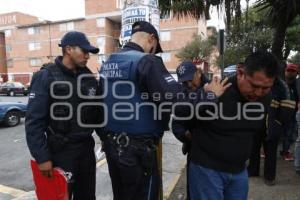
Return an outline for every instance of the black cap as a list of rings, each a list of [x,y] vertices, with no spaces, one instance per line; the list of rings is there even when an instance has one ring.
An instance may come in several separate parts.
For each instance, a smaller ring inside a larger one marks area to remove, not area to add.
[[[59,45],[59,47],[64,47],[68,45],[71,46],[77,46],[91,53],[95,54],[99,52],[99,48],[97,48],[91,45],[86,36],[84,33],[75,31],[71,31],[71,32],[66,33],[61,40],[61,42]]]
[[[177,67],[176,72],[178,77],[178,81],[181,82],[189,81],[193,80],[195,72],[197,71],[197,67],[196,66],[193,62],[189,61],[184,61]]]
[[[137,32],[145,32],[150,34],[154,34],[154,35],[157,40],[157,46],[155,54],[163,52],[163,51],[160,44],[159,40],[159,36],[157,31],[154,26],[150,23],[145,21],[136,21],[132,26],[132,30],[131,35],[132,35]]]

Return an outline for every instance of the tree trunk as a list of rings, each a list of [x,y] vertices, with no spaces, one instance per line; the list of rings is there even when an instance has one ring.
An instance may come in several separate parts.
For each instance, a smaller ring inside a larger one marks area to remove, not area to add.
[[[235,7],[236,14],[235,18],[236,16],[236,23],[238,23],[241,18],[242,12],[241,11],[241,7],[240,0],[237,0],[236,3],[236,9]]]
[[[206,20],[210,20],[211,19],[209,11],[210,9],[211,4],[209,3],[205,6],[205,9],[204,13],[205,11],[205,16]]]
[[[249,11],[248,13],[249,9],[249,0],[246,0],[246,6],[247,4],[246,11],[246,23],[248,23],[248,19]]]
[[[279,22],[275,28],[274,38],[272,46],[272,52],[279,60],[283,60],[283,53],[282,51],[285,39],[287,28],[287,24],[283,22]],[[284,21],[283,19],[282,21]]]
[[[226,23],[227,31],[230,32],[231,16],[231,1],[229,0],[225,0],[225,5],[226,19]]]

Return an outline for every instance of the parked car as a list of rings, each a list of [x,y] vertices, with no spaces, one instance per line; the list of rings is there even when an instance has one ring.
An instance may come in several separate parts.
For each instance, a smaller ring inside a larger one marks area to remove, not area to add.
[[[23,103],[19,102],[18,103],[14,102],[0,102],[0,122],[5,124],[6,126],[11,127],[18,125],[20,122],[21,118],[25,117],[25,116],[27,109],[27,105]]]
[[[0,87],[0,94],[5,94],[9,96],[15,96],[17,94],[27,95],[27,90],[26,92],[25,87],[22,83],[18,82],[7,82],[3,83]]]
[[[236,74],[237,65],[232,65],[230,66],[229,66],[225,68],[223,73],[224,77],[228,77],[232,76]]]

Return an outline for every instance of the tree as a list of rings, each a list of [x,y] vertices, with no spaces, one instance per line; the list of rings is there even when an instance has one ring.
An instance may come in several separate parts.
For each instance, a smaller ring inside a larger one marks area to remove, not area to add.
[[[206,13],[208,14],[208,10],[210,6],[210,3],[207,4],[204,0],[191,0],[193,1],[187,0],[159,0],[159,6],[162,15],[168,14],[172,11],[173,12],[175,16],[180,17],[189,15],[194,17],[198,19],[201,16]]]
[[[257,12],[257,8],[250,7],[248,12],[244,12],[241,17],[241,20],[239,24],[233,23],[230,29],[231,31],[227,34],[226,39],[226,49],[224,55],[224,62],[225,66],[239,63],[244,61],[247,56],[254,51],[258,49],[268,50],[271,49],[273,30],[268,25],[268,21],[264,19],[265,14],[262,12]],[[221,62],[220,58],[216,61],[219,66]]]
[[[200,35],[195,35],[193,36],[193,40],[180,50],[176,55],[181,61],[186,60],[192,60],[197,57],[204,60],[210,56],[216,45],[217,41],[216,30],[214,33],[205,40],[204,41]]]
[[[300,52],[300,16],[296,17],[289,27],[288,27],[286,36],[285,43],[283,51],[283,59],[285,60],[287,59],[289,55],[291,50]]]
[[[286,37],[287,29],[292,22],[300,13],[300,0],[257,0],[257,6],[260,10],[264,11],[268,11],[268,15],[272,25],[274,29],[274,35],[272,45],[272,51],[278,58],[284,60],[283,49]],[[225,7],[227,31],[230,31],[232,22],[235,24],[239,25],[241,17],[241,8],[240,4],[241,0],[175,0],[159,0],[160,8],[162,12],[169,12],[172,10],[176,16],[191,15],[197,19],[205,13],[207,17],[208,10],[211,5],[220,7],[224,1]],[[246,0],[248,4],[250,1]]]
[[[272,26],[275,29],[274,34],[272,48],[272,53],[276,55],[280,60],[284,60],[283,50],[284,44],[286,37],[287,28],[300,13],[300,1],[298,0],[258,0],[257,3],[257,7],[261,10],[268,10],[269,14],[270,15],[268,15],[271,21]]]

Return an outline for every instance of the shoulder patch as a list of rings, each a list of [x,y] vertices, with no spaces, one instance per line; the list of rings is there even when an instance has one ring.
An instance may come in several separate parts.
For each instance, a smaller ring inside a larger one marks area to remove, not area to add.
[[[164,78],[167,83],[173,82],[177,82],[176,81],[173,77],[172,75],[165,75]]]
[[[33,92],[32,91],[29,95],[30,100],[31,99],[34,99],[35,97],[35,93]]]

